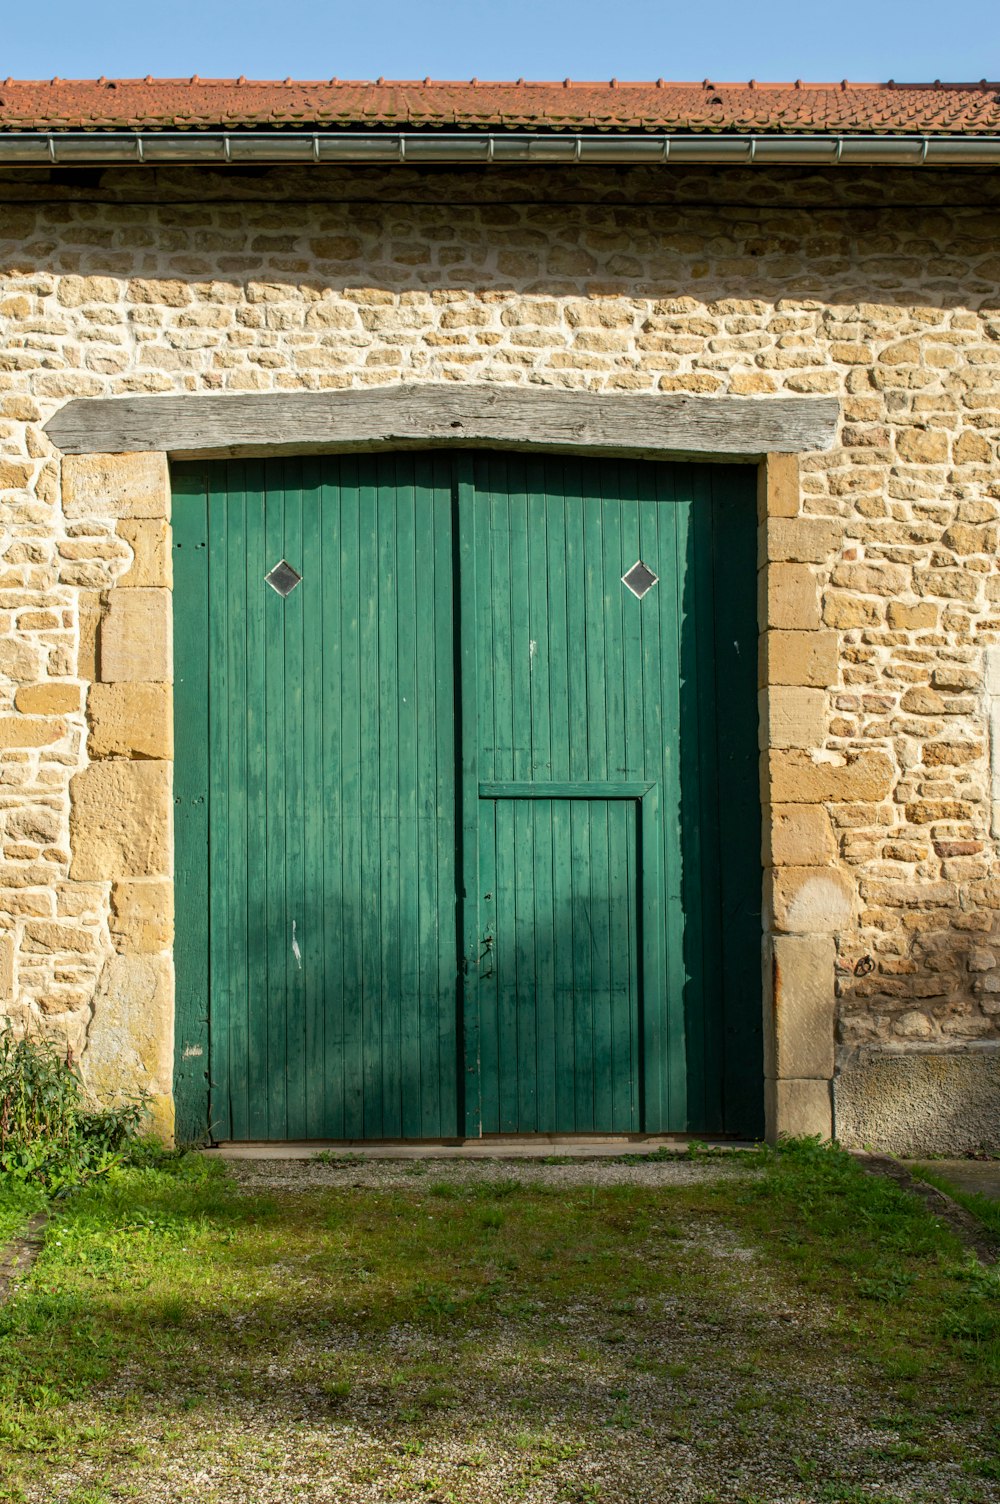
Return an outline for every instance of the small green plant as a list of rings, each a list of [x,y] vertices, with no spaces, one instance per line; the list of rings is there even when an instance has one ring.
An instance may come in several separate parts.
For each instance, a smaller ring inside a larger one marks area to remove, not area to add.
[[[71,1060],[46,1042],[17,1038],[9,1028],[0,1030],[0,1177],[10,1182],[39,1185],[52,1193],[106,1172],[125,1158],[138,1130],[144,1111],[143,1099],[133,1099],[113,1108],[95,1109],[88,1099],[86,1088]]]

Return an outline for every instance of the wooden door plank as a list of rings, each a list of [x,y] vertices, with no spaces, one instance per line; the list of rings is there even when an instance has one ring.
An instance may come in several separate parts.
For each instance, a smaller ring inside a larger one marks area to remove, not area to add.
[[[249,1038],[246,1068],[246,1122],[232,1127],[234,1136],[260,1140],[269,1137],[268,1104],[268,967],[267,900],[268,878],[266,834],[267,785],[266,644],[269,627],[266,618],[269,590],[263,578],[275,561],[267,558],[265,530],[265,467],[259,462],[246,462],[244,469],[245,597],[247,656],[247,693],[245,713],[247,759],[246,814],[248,837],[247,900]]]
[[[177,1140],[180,1144],[204,1142],[209,1133],[210,999],[208,850],[209,846],[209,778],[208,759],[209,661],[205,649],[209,628],[207,500],[210,481],[207,466],[182,466],[172,474],[173,503],[172,542],[174,580],[175,716],[175,765],[174,769],[176,934],[174,951],[176,970],[176,1032],[174,1086]],[[220,1131],[228,1131],[229,1123],[221,1122]]]
[[[250,855],[247,822],[247,725],[244,710],[247,694],[247,574],[245,467],[237,464],[222,468],[213,504],[223,516],[224,554],[212,557],[223,573],[212,593],[224,610],[221,651],[227,660],[225,677],[212,684],[213,715],[226,717],[226,756],[213,801],[213,827],[224,828],[227,887],[214,896],[229,915],[219,933],[228,940],[224,958],[226,973],[219,1012],[218,1049],[213,1049],[213,1077],[228,1093],[231,1135],[240,1127],[245,1134],[249,1118],[247,1075],[242,1065],[250,1046],[252,1025],[248,979],[248,874]]]
[[[456,461],[455,476],[456,498],[459,661],[458,672],[458,752],[461,805],[461,864],[463,987],[463,1126],[466,1137],[478,1137],[482,1132],[479,991],[481,925],[479,855],[480,811],[478,785],[480,780],[478,706],[479,646],[477,636],[478,551],[477,546],[478,507],[472,458],[464,455]]]

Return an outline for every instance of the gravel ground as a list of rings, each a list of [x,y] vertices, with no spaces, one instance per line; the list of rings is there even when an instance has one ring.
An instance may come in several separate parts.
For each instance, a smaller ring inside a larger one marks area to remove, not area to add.
[[[1000,1504],[1000,1484],[980,1479],[971,1485],[956,1461],[909,1448],[906,1419],[888,1394],[879,1394],[832,1338],[835,1313],[781,1280],[763,1247],[748,1245],[719,1217],[675,1211],[669,1236],[646,1238],[641,1256],[688,1270],[695,1281],[676,1293],[602,1304],[584,1291],[571,1300],[534,1298],[525,1308],[486,1311],[476,1325],[416,1322],[379,1329],[349,1322],[302,1327],[255,1349],[259,1364],[248,1393],[242,1325],[254,1316],[232,1312],[230,1345],[213,1363],[215,1394],[194,1406],[181,1387],[142,1399],[142,1369],[119,1371],[112,1388],[78,1407],[113,1414],[122,1452],[111,1467],[74,1456],[21,1496],[29,1504],[104,1504],[132,1498],[151,1504],[529,1504]],[[669,1192],[748,1174],[724,1160],[634,1159],[549,1163],[521,1160],[380,1161],[342,1159],[229,1161],[226,1172],[242,1193],[298,1201],[332,1190],[427,1192],[437,1215],[449,1215],[442,1189],[516,1181],[523,1187],[653,1187]],[[261,1304],[277,1291],[306,1305],[317,1296],[316,1272],[279,1247],[274,1262],[259,1270]],[[936,1428],[943,1443],[961,1423],[945,1415]]]

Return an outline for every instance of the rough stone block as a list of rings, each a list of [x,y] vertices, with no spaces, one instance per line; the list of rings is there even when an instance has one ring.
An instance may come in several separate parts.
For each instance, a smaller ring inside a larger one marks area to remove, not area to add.
[[[15,694],[15,708],[24,714],[45,715],[62,715],[77,712],[81,709],[81,687],[77,684],[54,681],[47,681],[36,684],[21,686]]]
[[[908,604],[893,600],[888,606],[888,624],[894,630],[935,630],[938,623],[938,607],[929,602],[923,602]]]
[[[173,759],[172,696],[170,686],[166,684],[124,683],[91,685],[88,695],[87,713],[90,730],[88,748],[91,758],[130,757]]]
[[[770,888],[770,907],[772,911],[768,927],[784,933],[801,934],[831,934],[844,930],[850,925],[854,912],[855,884],[850,874],[833,867],[785,867],[771,870],[769,882],[765,882],[765,892]]]
[[[773,748],[767,756],[767,782],[771,803],[877,803],[889,797],[892,788],[894,772],[891,759],[882,751],[863,752],[842,759],[833,754],[812,754],[802,750]]]
[[[50,745],[62,739],[67,731],[65,720],[21,715],[0,716],[0,750],[15,748],[32,748]]]
[[[166,455],[159,451],[129,454],[97,454],[65,456],[62,463],[62,496],[64,513],[68,519],[93,518],[168,518],[170,508],[170,487]]]
[[[765,1028],[765,1074],[776,1079],[799,1078],[829,1079],[833,1076],[835,1049],[835,943],[832,937],[824,935],[777,935],[769,938],[768,949],[771,965],[772,1015],[769,1028]]]
[[[793,631],[771,630],[761,637],[761,684],[828,688],[835,685],[839,676],[839,635],[832,631]]]
[[[112,886],[110,931],[116,950],[121,953],[147,954],[166,949],[172,944],[174,929],[174,892],[172,883],[164,880],[151,879],[143,881],[125,881],[116,883]]]
[[[821,690],[795,686],[775,686],[760,693],[760,722],[762,751],[768,747],[809,749],[820,746],[826,733],[827,695]]]
[[[121,520],[116,530],[119,537],[128,543],[133,551],[133,564],[116,582],[117,588],[172,588],[172,559],[170,547],[168,522],[160,519]]]
[[[110,1104],[134,1096],[137,1090],[147,1093],[152,1127],[163,1137],[172,1134],[172,1109],[171,1105],[174,1015],[174,979],[172,958],[167,954],[154,956],[115,955],[105,963],[93,1001],[93,1016],[79,1068],[99,1101]]]
[[[97,645],[99,630],[105,607],[100,592],[80,590],[78,597],[79,641],[77,654],[76,675],[88,683],[97,677]]]
[[[800,501],[799,463],[797,455],[767,454],[758,469],[758,517],[796,517],[799,511]]]
[[[822,1141],[830,1140],[833,1132],[833,1119],[830,1081],[815,1079],[796,1079],[770,1080],[765,1081],[765,1109],[768,1139],[773,1142],[782,1137],[805,1137],[818,1136]]]
[[[163,761],[111,761],[94,763],[71,779],[70,843],[72,853],[70,875],[74,880],[93,881],[169,875],[171,860],[171,765]]]
[[[26,953],[59,955],[68,953],[81,954],[92,953],[100,947],[99,935],[94,931],[89,931],[74,921],[29,921],[25,926],[21,949]]]
[[[132,682],[163,683],[172,680],[172,629],[169,592],[158,589],[134,589],[122,592],[112,590],[106,615],[101,623],[99,646],[100,678],[105,682]]]
[[[821,626],[819,596],[816,577],[809,565],[789,563],[775,563],[759,573],[760,589],[759,620],[771,628],[811,631]]]
[[[764,822],[763,861],[765,867],[823,867],[834,861],[837,855],[837,847],[829,814],[821,805],[790,804],[770,806],[770,819]]]

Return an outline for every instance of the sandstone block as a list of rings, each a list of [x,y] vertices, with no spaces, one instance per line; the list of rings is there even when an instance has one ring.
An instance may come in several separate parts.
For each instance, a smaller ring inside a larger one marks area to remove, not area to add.
[[[20,683],[30,682],[38,679],[42,666],[41,652],[33,643],[16,639],[5,639],[0,642],[0,679],[4,678]]]
[[[133,550],[133,561],[129,570],[117,579],[117,588],[172,587],[172,560],[169,541],[169,526],[164,519],[123,519],[117,526],[118,536],[126,541]]]
[[[853,629],[881,624],[883,607],[881,602],[840,591],[832,591],[825,594],[823,608],[823,621],[826,626],[840,630]]]
[[[113,941],[117,952],[140,954],[152,953],[169,948],[173,940],[174,890],[171,881],[151,879],[143,881],[124,881],[113,884],[111,895],[112,914],[110,924]]]
[[[58,811],[46,806],[28,806],[14,809],[7,817],[6,832],[8,839],[40,846],[50,846],[58,841],[62,832],[62,820]]]
[[[95,591],[80,591],[78,595],[79,639],[76,668],[76,673],[79,678],[89,682],[97,677],[97,643],[100,625],[104,612],[104,607],[100,593]]]
[[[760,694],[760,723],[763,748],[815,748],[821,744],[826,732],[827,695],[820,690],[794,686],[773,686]]]
[[[912,605],[893,600],[888,607],[888,623],[893,630],[933,630],[937,627],[938,615],[938,607],[929,602],[922,602]]]
[[[105,963],[93,1001],[93,1017],[79,1068],[98,1100],[109,1104],[134,1095],[138,1089],[149,1094],[157,1128],[162,1131],[165,1103],[170,1098],[172,1082],[174,1010],[174,976],[171,956],[113,956]]]
[[[100,628],[99,645],[100,678],[105,682],[134,682],[163,683],[172,680],[172,629],[169,592],[156,589],[134,589],[124,592],[112,591],[107,611]]]
[[[984,747],[982,743],[974,742],[955,742],[937,741],[924,743],[922,751],[922,756],[925,766],[959,766],[976,760],[984,755]]]
[[[125,683],[93,684],[88,692],[87,713],[90,730],[88,748],[91,758],[130,757],[171,759],[173,755],[172,697],[169,684]]]
[[[78,712],[81,707],[81,690],[79,685],[54,681],[44,681],[37,684],[20,686],[15,695],[15,708],[25,714],[42,715],[61,715]]]
[[[835,684],[839,675],[839,639],[834,631],[794,631],[772,630],[763,635],[761,642],[762,684],[827,688]]]
[[[836,547],[842,535],[842,526],[823,519],[797,517],[793,518],[778,518],[769,519],[759,531],[763,545],[763,556],[758,562],[774,562],[825,563]]]
[[[62,739],[66,733],[66,724],[64,720],[18,715],[0,715],[0,750],[11,748],[30,748],[50,745]]]
[[[902,566],[871,561],[856,563],[841,563],[835,566],[831,573],[832,585],[866,595],[897,596],[905,590],[908,582],[908,573]]]
[[[116,280],[109,277],[68,275],[61,278],[56,289],[57,300],[66,307],[75,308],[87,303],[101,303],[110,304],[118,301],[120,286]]]
[[[855,885],[850,875],[836,868],[787,867],[772,870],[770,885],[773,922],[769,926],[780,932],[798,934],[833,934],[848,927],[853,917],[855,893]]]
[[[158,451],[132,454],[110,455],[106,454],[65,456],[62,463],[62,495],[64,512],[67,518],[168,518],[170,508],[170,490],[166,456]]]
[[[988,440],[981,435],[971,430],[965,430],[954,442],[952,454],[953,461],[956,465],[969,464],[988,464],[992,458],[991,447]]]
[[[910,714],[932,716],[939,716],[945,712],[946,706],[941,696],[934,691],[924,687],[914,687],[904,693],[900,702],[901,709]]]
[[[830,1139],[833,1129],[831,1086],[825,1079],[766,1080],[765,1085],[765,1106],[768,1139],[773,1142],[782,1137],[807,1137],[818,1136],[823,1142]]]
[[[13,1001],[15,990],[14,955],[14,943],[13,936],[8,933],[0,933],[0,1003],[8,1004]]]
[[[896,448],[901,459],[914,464],[938,464],[947,463],[949,456],[948,433],[943,430],[912,427],[901,430],[897,435]]]
[[[833,862],[837,854],[837,847],[829,815],[822,806],[803,804],[771,805],[769,821],[765,820],[763,848],[764,867],[821,867]]]
[[[797,455],[767,454],[758,471],[758,518],[773,517],[790,518],[798,515],[800,504],[799,462]],[[765,389],[774,389],[772,385]]]
[[[89,954],[99,949],[99,937],[95,931],[89,930],[72,921],[56,921],[30,920],[25,925],[22,946],[22,952],[57,955],[70,953],[77,954]]]
[[[765,1076],[779,1079],[796,1078],[830,1079],[833,1075],[835,1042],[835,969],[836,947],[832,937],[825,935],[777,935],[768,938],[767,947],[771,965],[772,1018],[765,1030]]]
[[[892,761],[884,752],[874,750],[840,758],[833,754],[815,753],[803,750],[772,748],[767,756],[767,776],[771,802],[776,803],[877,803],[887,798],[892,790],[894,773]]]
[[[94,881],[166,875],[171,871],[171,764],[161,761],[111,761],[95,763],[71,778],[70,840],[72,853],[70,875],[74,880]]]
[[[814,630],[820,627],[820,610],[816,576],[808,565],[791,563],[773,563],[759,575],[761,597],[759,619],[769,627],[790,630]]]

